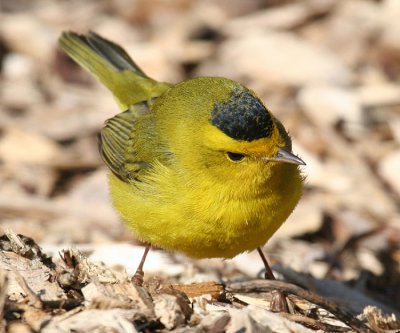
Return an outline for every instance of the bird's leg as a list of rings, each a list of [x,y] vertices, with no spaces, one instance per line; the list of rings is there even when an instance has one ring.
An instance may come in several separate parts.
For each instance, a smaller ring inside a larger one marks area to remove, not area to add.
[[[144,275],[143,266],[150,248],[150,244],[146,244],[144,252],[140,262],[138,266],[136,271],[131,280],[135,285],[142,286],[143,284]]]
[[[289,308],[286,296],[280,291],[276,290],[272,292],[272,300],[271,307],[273,311],[289,313]],[[257,250],[264,264],[265,268],[265,279],[272,280],[276,280],[274,275],[263,252],[262,252],[261,248],[257,248]]]

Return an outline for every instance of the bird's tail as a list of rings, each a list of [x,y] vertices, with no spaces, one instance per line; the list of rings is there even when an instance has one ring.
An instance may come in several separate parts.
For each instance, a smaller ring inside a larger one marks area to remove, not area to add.
[[[118,45],[104,38],[93,32],[83,35],[72,32],[64,32],[59,39],[59,44],[64,51],[81,66],[96,76],[113,94],[122,109],[124,110],[137,103],[150,100],[159,96],[170,87],[170,84],[155,81],[147,76],[128,55],[125,50]]]

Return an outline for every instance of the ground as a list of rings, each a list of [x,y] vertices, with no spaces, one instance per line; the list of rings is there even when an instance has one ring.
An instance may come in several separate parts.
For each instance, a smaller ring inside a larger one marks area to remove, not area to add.
[[[99,1],[1,0],[0,5],[0,222],[3,236],[0,240],[1,330],[9,332],[149,332],[155,331],[235,332],[245,327],[248,332],[358,331],[395,332],[399,330],[400,294],[400,129],[400,2],[395,0],[305,0],[293,1],[253,0],[247,1],[175,0]],[[107,170],[98,155],[96,137],[105,120],[120,111],[108,91],[64,55],[57,46],[57,38],[65,29],[80,32],[95,31],[123,46],[148,75],[158,80],[172,82],[203,75],[223,76],[239,81],[257,92],[268,108],[286,125],[294,143],[294,150],[308,164],[301,169],[306,177],[305,192],[296,210],[264,249],[280,281],[270,282],[262,280],[262,263],[256,253],[247,253],[230,260],[194,260],[156,249],[151,251],[145,266],[145,282],[143,287],[134,286],[130,280],[144,248],[119,219],[110,204],[107,186]],[[293,306],[291,314],[271,313],[271,291],[279,288],[288,294]]]

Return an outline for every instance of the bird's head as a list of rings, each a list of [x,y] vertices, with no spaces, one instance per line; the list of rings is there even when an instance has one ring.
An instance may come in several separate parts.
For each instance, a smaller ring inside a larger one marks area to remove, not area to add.
[[[179,159],[187,169],[195,171],[204,170],[220,179],[230,178],[265,177],[275,167],[284,164],[289,168],[295,168],[299,165],[305,165],[304,161],[293,153],[291,140],[286,130],[279,120],[272,115],[257,96],[249,89],[233,81],[222,78],[204,77],[185,81],[175,86],[161,98],[160,118],[170,120],[163,122],[168,126],[164,128],[168,133],[170,149],[173,153],[179,155]]]

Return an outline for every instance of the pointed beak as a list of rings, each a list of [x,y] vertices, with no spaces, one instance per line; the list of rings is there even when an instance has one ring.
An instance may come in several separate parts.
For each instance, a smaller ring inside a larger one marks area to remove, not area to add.
[[[270,158],[264,158],[265,161],[275,161],[300,165],[306,165],[306,164],[302,159],[295,155],[293,153],[282,148],[279,148],[278,152],[274,157]]]

